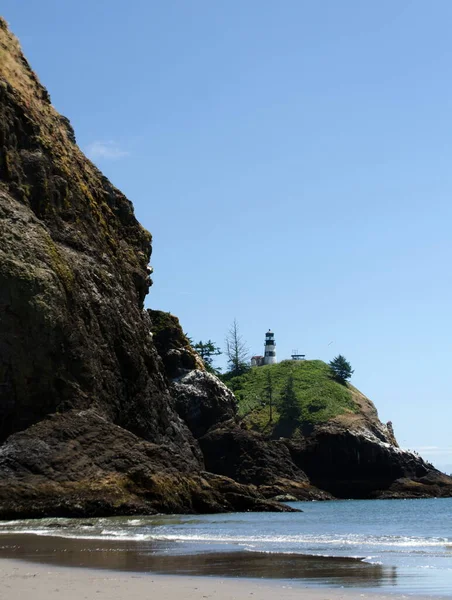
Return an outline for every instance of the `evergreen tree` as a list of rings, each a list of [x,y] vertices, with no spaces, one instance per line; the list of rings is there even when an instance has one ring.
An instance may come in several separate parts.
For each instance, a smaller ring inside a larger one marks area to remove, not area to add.
[[[240,375],[249,370],[249,366],[248,355],[249,351],[239,331],[237,322],[235,318],[228,332],[226,339],[226,354],[228,358],[229,371],[230,375],[235,376]]]
[[[264,394],[269,407],[269,420],[271,424],[273,421],[273,396],[274,392],[273,383],[269,367],[266,372],[266,381],[264,389]]]
[[[281,393],[279,403],[280,418],[288,421],[299,421],[301,414],[301,407],[295,391],[293,374],[289,376]]]
[[[218,373],[219,369],[216,369],[213,365],[213,361],[215,356],[221,355],[222,353],[219,347],[217,347],[213,341],[209,339],[207,342],[200,341],[192,346],[202,359],[207,371],[213,373]]]
[[[334,378],[338,381],[344,385],[354,372],[351,367],[351,364],[346,360],[344,356],[338,354],[329,364],[331,370]]]

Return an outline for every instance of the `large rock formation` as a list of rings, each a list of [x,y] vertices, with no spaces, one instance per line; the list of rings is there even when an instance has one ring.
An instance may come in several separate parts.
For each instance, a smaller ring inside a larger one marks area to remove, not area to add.
[[[431,464],[427,463],[417,454],[402,450],[387,440],[380,439],[371,430],[364,427],[356,429],[339,425],[334,422],[319,428],[312,434],[300,440],[287,442],[293,462],[307,474],[312,484],[321,488],[340,498],[370,498],[452,496],[452,479],[436,470]]]
[[[177,317],[161,311],[148,310],[152,325],[153,339],[156,348],[163,361],[165,372],[171,384],[170,388],[172,396],[175,400],[176,409],[195,437],[198,438],[207,432],[211,427],[220,425],[221,423],[235,418],[237,411],[237,403],[233,393],[216,377],[205,370],[203,363],[199,356],[194,352],[182,330]]]
[[[207,470],[229,477],[242,484],[255,485],[264,496],[268,498],[288,493],[299,500],[322,499],[332,498],[330,494],[322,491],[311,485],[305,473],[295,464],[285,443],[269,439],[258,433],[248,430],[237,416],[237,402],[233,393],[216,377],[206,371],[198,356],[192,349],[180,326],[177,318],[161,311],[149,310],[152,326],[154,343],[163,361],[166,373],[170,381],[170,388],[177,411],[199,443]]]
[[[306,472],[312,484],[321,488],[340,498],[374,498],[452,496],[452,478],[445,476],[415,453],[400,449],[394,435],[391,423],[384,424],[379,420],[377,411],[373,403],[356,389],[349,385],[357,411],[353,413],[347,412],[337,416],[326,423],[316,426],[313,431],[297,440],[289,440],[287,444],[295,464]]]
[[[152,341],[151,322],[142,305],[150,284],[148,264],[151,252],[151,235],[136,221],[131,204],[78,149],[70,123],[56,112],[45,89],[41,86],[4,21],[0,19],[0,444],[0,516],[135,512],[252,509],[281,510],[285,507],[265,501],[255,489],[204,473],[204,459],[195,438],[176,411],[161,360]]]

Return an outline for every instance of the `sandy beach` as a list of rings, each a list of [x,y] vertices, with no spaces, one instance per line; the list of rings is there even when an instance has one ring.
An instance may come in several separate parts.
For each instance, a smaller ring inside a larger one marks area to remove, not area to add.
[[[434,599],[439,600],[440,596],[412,596],[400,594],[377,593],[343,589],[305,588],[302,583],[293,584],[281,581],[268,581],[244,579],[153,575],[149,574],[117,572],[102,570],[50,566],[3,558],[0,562],[0,600],[46,600],[54,598],[66,600],[197,600],[207,599],[218,600],[276,600],[399,600],[411,598],[418,600]]]

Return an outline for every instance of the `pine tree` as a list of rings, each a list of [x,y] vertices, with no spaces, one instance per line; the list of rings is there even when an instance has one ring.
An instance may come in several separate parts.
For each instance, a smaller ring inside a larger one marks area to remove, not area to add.
[[[264,389],[264,394],[269,407],[269,420],[271,424],[273,421],[273,395],[274,391],[272,378],[269,367],[266,373],[266,383]]]
[[[350,378],[354,371],[351,367],[351,364],[347,361],[343,355],[337,355],[329,364],[331,370],[334,378],[339,382],[343,384]]]
[[[213,341],[209,339],[207,342],[200,341],[192,346],[202,359],[207,371],[213,373],[218,373],[220,369],[216,369],[213,365],[213,361],[215,356],[221,355],[222,353],[219,347],[217,347]]]
[[[226,354],[228,358],[229,369],[230,374],[234,376],[240,375],[246,372],[249,368],[248,355],[249,351],[239,331],[237,321],[234,319],[226,338]]]
[[[281,419],[289,421],[299,421],[301,414],[301,407],[295,391],[293,374],[289,376],[281,393],[279,403],[279,408]]]

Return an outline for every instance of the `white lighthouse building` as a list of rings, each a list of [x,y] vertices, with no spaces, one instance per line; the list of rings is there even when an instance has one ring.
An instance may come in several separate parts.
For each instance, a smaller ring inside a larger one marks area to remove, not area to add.
[[[276,345],[274,337],[274,333],[269,329],[265,336],[265,343],[264,362],[263,360],[264,365],[274,364],[277,362],[276,357],[276,352],[275,347]]]

